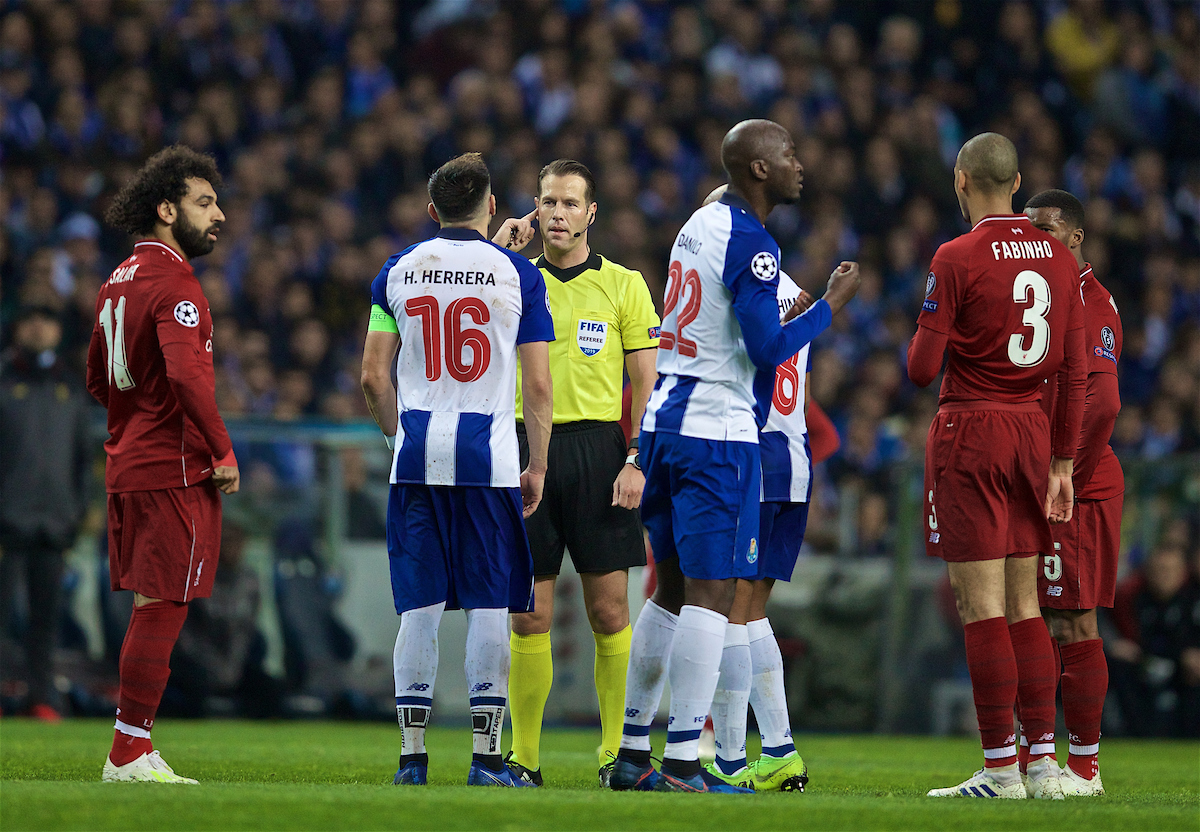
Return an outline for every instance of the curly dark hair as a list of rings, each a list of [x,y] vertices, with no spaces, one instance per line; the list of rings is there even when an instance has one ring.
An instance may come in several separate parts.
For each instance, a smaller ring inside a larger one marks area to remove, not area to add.
[[[133,235],[146,235],[152,232],[158,219],[157,207],[165,200],[178,205],[188,190],[187,180],[194,178],[207,180],[215,189],[221,187],[221,178],[214,158],[182,145],[174,145],[158,152],[123,186],[105,212],[103,220],[113,227]]]

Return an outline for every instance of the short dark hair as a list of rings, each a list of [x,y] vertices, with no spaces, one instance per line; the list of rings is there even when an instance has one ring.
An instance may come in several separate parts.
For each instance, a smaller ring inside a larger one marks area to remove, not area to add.
[[[177,205],[188,191],[187,179],[205,179],[216,189],[222,185],[215,158],[182,145],[174,145],[158,152],[121,188],[104,214],[105,221],[113,227],[133,235],[147,235],[153,231],[155,223],[159,221],[157,208],[165,200]]]
[[[546,165],[539,173],[537,183],[538,193],[540,197],[542,182],[546,176],[578,176],[585,181],[585,199],[589,204],[595,201],[594,198],[597,188],[594,176],[588,167],[581,162],[569,159],[558,159]]]
[[[1066,225],[1073,229],[1083,228],[1085,217],[1084,206],[1076,196],[1064,190],[1058,189],[1048,189],[1036,194],[1025,203],[1025,210],[1040,208],[1056,208],[1060,210],[1061,216]]]
[[[490,192],[490,173],[480,153],[475,152],[463,154],[448,161],[435,171],[428,180],[428,193],[443,223],[454,223],[469,219],[476,213]]]

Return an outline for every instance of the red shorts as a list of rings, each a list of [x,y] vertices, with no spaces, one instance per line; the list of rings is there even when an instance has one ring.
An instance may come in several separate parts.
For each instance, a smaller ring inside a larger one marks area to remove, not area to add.
[[[1041,607],[1074,610],[1085,610],[1113,606],[1117,579],[1123,498],[1122,494],[1106,500],[1080,500],[1075,503],[1072,520],[1067,523],[1052,526],[1055,553],[1044,555],[1038,577],[1038,590]]]
[[[953,405],[941,407],[930,428],[925,457],[925,537],[927,554],[951,562],[979,561],[1051,551],[1052,539],[1043,508],[1048,485],[1050,441],[1048,420],[1038,404],[1012,405],[989,403],[986,409],[966,409]]]
[[[150,598],[183,602],[211,595],[219,554],[221,530],[221,504],[219,492],[210,478],[194,486],[158,490],[109,493],[108,501],[110,581],[112,590],[131,590]]]

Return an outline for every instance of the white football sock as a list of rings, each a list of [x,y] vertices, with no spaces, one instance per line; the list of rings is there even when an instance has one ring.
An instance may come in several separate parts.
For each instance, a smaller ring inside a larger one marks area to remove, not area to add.
[[[699,737],[711,706],[718,680],[726,628],[728,621],[724,615],[702,607],[685,605],[681,609],[671,648],[668,675],[671,686],[670,716],[663,760],[698,761]]]
[[[398,724],[401,729],[401,756],[425,753],[424,737],[431,707],[438,663],[438,629],[445,606],[444,602],[404,612],[394,648],[393,662]]]
[[[508,609],[475,609],[466,611],[468,624],[465,668],[469,694],[473,729],[473,753],[481,755],[499,755],[504,717],[507,701],[507,691],[511,659],[508,632]]]
[[[752,671],[747,625],[730,623],[726,627],[717,687],[712,700],[712,715],[717,752],[716,764],[725,774],[732,774],[746,765],[746,743],[747,709],[751,689]]]
[[[763,753],[771,756],[782,757],[795,750],[792,737],[785,693],[782,656],[770,623],[767,617],[748,622],[747,628],[753,676],[749,700],[753,708],[762,739]]]
[[[666,669],[678,617],[647,599],[633,627],[625,695],[625,720],[620,747],[632,750],[651,751],[649,732],[662,696],[667,674]]]

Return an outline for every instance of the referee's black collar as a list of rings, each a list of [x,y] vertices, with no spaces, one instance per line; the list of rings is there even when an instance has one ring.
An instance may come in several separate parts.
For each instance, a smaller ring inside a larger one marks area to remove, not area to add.
[[[454,240],[486,240],[477,230],[464,227],[442,227],[435,236],[439,238]]]
[[[597,252],[591,251],[587,259],[579,265],[565,269],[554,266],[547,260],[544,254],[539,256],[535,264],[540,269],[544,269],[561,282],[567,282],[589,270],[599,270],[602,266],[602,258]]]

